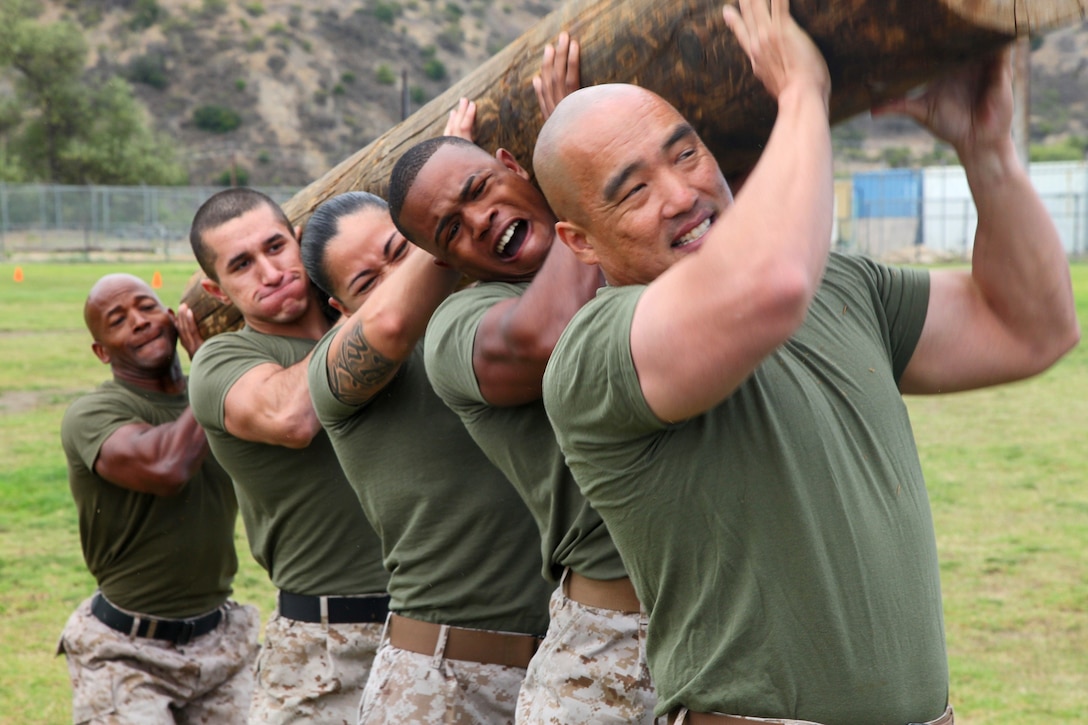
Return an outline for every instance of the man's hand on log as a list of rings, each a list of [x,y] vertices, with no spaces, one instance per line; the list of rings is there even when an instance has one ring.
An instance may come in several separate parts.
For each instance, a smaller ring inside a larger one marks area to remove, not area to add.
[[[191,360],[204,341],[193,313],[187,304],[183,303],[179,305],[177,313],[173,316],[178,333],[180,342]]]
[[[962,160],[980,152],[984,154],[1010,139],[1014,103],[1012,87],[1011,45],[992,56],[973,62],[933,82],[919,95],[905,97],[882,105],[871,112],[873,116],[898,113],[912,117],[938,138],[952,145]]]
[[[476,113],[476,104],[466,98],[461,98],[457,108],[451,111],[442,135],[459,137],[474,142],[474,125]]]
[[[548,119],[556,106],[563,98],[581,88],[580,73],[580,48],[578,42],[570,38],[568,32],[561,32],[554,47],[550,44],[545,46],[540,76],[533,77],[532,82],[544,120]]]
[[[826,109],[830,93],[830,75],[824,58],[807,33],[799,27],[790,14],[788,0],[739,0],[739,6],[727,5],[723,6],[723,17],[750,61],[754,73],[774,98],[778,99],[789,88],[813,88],[822,93]]]

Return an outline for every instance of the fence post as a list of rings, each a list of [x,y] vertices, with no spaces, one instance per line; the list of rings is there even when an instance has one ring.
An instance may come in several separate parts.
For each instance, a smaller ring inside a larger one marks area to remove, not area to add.
[[[0,181],[0,259],[6,259],[6,235],[9,223],[9,215],[7,189],[6,183]]]

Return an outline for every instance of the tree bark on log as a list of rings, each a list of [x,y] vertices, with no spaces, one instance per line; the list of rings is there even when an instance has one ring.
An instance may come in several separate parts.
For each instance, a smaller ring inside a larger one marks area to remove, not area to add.
[[[441,133],[450,110],[465,96],[477,103],[476,142],[485,149],[507,148],[531,174],[532,148],[542,122],[530,78],[538,73],[544,46],[565,29],[580,42],[582,85],[616,82],[632,82],[658,92],[686,116],[718,160],[727,178],[741,179],[756,162],[777,116],[775,104],[751,72],[746,58],[721,17],[722,0],[571,0],[542,20],[495,56],[396,126],[316,180],[283,205],[294,224],[303,224],[324,200],[349,190],[365,190],[385,197],[390,171],[400,155],[412,145]],[[791,0],[791,13],[812,37],[827,59],[832,81],[831,122],[844,120],[935,78],[966,61],[991,53],[1016,37],[1038,34],[1088,17],[1088,0]],[[208,325],[207,334],[220,331]]]

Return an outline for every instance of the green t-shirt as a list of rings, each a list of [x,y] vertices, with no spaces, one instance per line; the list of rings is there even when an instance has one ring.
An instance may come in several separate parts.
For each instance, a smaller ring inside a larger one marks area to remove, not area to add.
[[[69,405],[61,424],[61,439],[67,459],[70,487],[78,512],[82,549],[87,566],[107,599],[125,609],[162,618],[185,618],[213,610],[227,600],[238,564],[232,535],[238,508],[229,478],[211,455],[206,456],[197,473],[176,496],[167,497],[138,492],[113,484],[94,473],[94,465],[104,443],[122,426],[145,423],[154,426],[175,422],[188,406],[187,394],[167,394],[148,391],[121,381],[111,380]]]
[[[928,304],[928,278],[923,272],[890,269],[862,259],[832,255],[823,281],[802,327],[723,402],[703,415],[669,426],[656,419],[642,395],[630,351],[631,320],[644,286],[607,289],[577,314],[558,344],[545,375],[544,402],[573,472],[590,502],[600,511],[625,559],[639,597],[649,611],[648,656],[662,714],[682,704],[693,710],[855,725],[922,722],[938,716],[946,706],[948,677],[936,545],[927,495],[908,416],[896,384],[918,341]]]
[[[327,434],[321,430],[306,448],[295,449],[238,439],[224,429],[224,404],[228,392],[241,376],[257,365],[271,362],[287,368],[302,360],[314,346],[314,340],[261,334],[247,327],[239,331],[217,335],[204,343],[193,360],[190,378],[190,396],[195,417],[205,429],[213,452],[233,479],[252,554],[278,588],[303,595],[352,595],[385,591],[388,576],[381,564],[380,543],[338,463]]]
[[[575,572],[594,579],[608,580],[627,576],[620,556],[599,514],[585,501],[564,461],[541,400],[520,406],[500,407],[489,405],[483,398],[473,369],[473,348],[476,331],[484,314],[497,303],[523,295],[529,283],[516,284],[495,282],[475,285],[450,296],[438,309],[429,324],[426,341],[426,370],[437,394],[459,416],[477,444],[514,485],[531,510],[539,528],[545,576],[554,582],[568,565]]]
[[[326,372],[326,357],[335,329],[319,341],[309,366],[309,385],[315,409],[365,510],[382,539],[393,611],[428,622],[539,635],[548,628],[548,587],[541,576],[536,531],[529,513],[503,474],[488,462],[454,414],[440,402],[427,381],[420,344],[387,386],[364,407],[343,405],[332,394]]]

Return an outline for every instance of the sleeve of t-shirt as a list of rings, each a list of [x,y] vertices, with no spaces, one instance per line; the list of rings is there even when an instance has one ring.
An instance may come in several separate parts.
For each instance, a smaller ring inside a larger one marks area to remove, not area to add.
[[[62,420],[61,430],[62,444],[69,458],[78,458],[86,467],[88,471],[92,471],[102,446],[119,428],[131,424],[142,424],[147,422],[140,417],[118,397],[96,393],[91,393],[71,403]]]
[[[360,406],[346,405],[336,398],[331,389],[328,378],[326,360],[331,343],[340,327],[333,327],[316,345],[309,361],[307,370],[308,384],[311,400],[320,423],[326,429],[332,428],[341,420],[355,413]]]
[[[883,314],[887,329],[887,343],[893,368],[894,380],[899,381],[915,350],[925,322],[929,304],[930,279],[928,271],[923,269],[887,266],[863,257],[854,257],[857,263],[863,267],[874,285],[879,303],[879,311]]]
[[[641,285],[603,290],[577,313],[561,337],[548,364],[544,379],[544,401],[550,419],[560,438],[571,435],[578,436],[571,443],[577,446],[608,444],[608,439],[627,440],[661,430],[666,426],[651,410],[641,389],[631,352],[630,335],[635,308],[645,288]]]
[[[225,399],[233,385],[247,372],[255,366],[275,360],[246,342],[245,338],[237,333],[222,333],[206,341],[197,352],[192,362],[189,380],[189,390],[190,404],[197,422],[207,430],[225,431]]]
[[[452,409],[457,410],[470,406],[485,404],[473,366],[473,351],[476,332],[483,317],[495,304],[520,295],[523,289],[513,284],[490,283],[464,289],[448,297],[434,313],[428,325],[424,342],[426,371],[432,386],[441,399]]]

